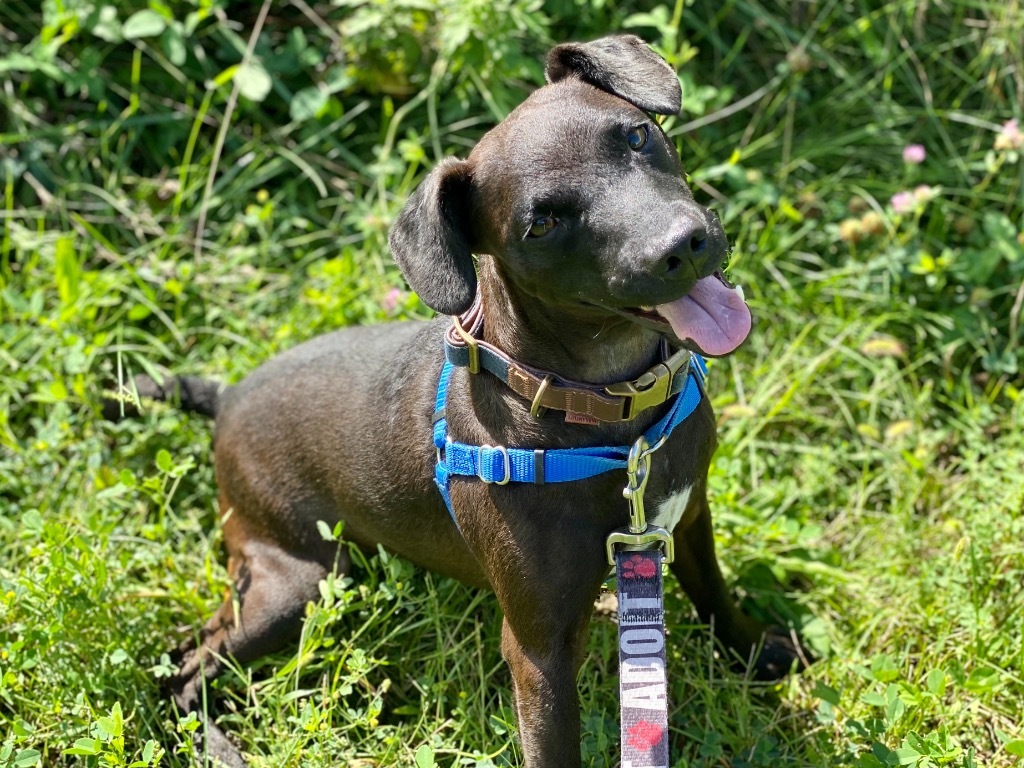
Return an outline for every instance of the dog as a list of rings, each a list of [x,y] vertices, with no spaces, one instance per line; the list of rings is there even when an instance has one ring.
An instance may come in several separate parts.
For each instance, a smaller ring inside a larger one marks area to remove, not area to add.
[[[742,343],[752,327],[748,305],[720,273],[729,249],[718,217],[694,200],[675,149],[652,115],[675,115],[682,105],[679,81],[669,65],[635,36],[612,36],[592,42],[560,44],[547,54],[546,83],[480,140],[466,160],[449,158],[439,163],[406,203],[389,235],[392,253],[412,289],[441,316],[431,321],[346,329],[313,339],[269,361],[233,388],[190,377],[138,382],[140,392],[216,417],[214,452],[228,568],[236,590],[180,655],[170,692],[181,711],[202,712],[203,684],[221,672],[226,655],[244,664],[277,649],[298,635],[307,602],[319,600],[318,583],[333,570],[349,571],[348,549],[321,537],[316,523],[344,524],[344,540],[371,551],[380,545],[420,566],[494,592],[503,613],[501,649],[511,672],[522,752],[528,768],[579,765],[580,723],[576,681],[595,599],[609,572],[605,539],[628,522],[624,472],[608,472],[572,482],[542,482],[544,451],[633,444],[669,407],[672,364],[682,355],[726,356]],[[676,555],[670,569],[717,638],[761,678],[779,678],[805,662],[797,639],[744,615],[734,603],[717,564],[705,481],[716,444],[716,424],[706,395],[653,456],[645,496],[654,523],[671,532]],[[453,442],[480,447],[475,461],[496,468],[490,477],[441,472]],[[246,763],[224,733],[212,722],[205,725],[207,752],[232,768]],[[532,482],[512,482],[511,449],[533,451]],[[447,340],[450,355],[458,359],[438,397]]]

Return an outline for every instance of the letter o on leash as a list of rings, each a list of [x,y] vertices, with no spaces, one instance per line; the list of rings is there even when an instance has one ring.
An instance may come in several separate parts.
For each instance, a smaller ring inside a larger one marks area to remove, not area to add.
[[[646,656],[660,652],[664,646],[664,637],[661,631],[655,628],[646,628],[642,629],[632,629],[624,631],[620,637],[620,646],[623,653],[631,655],[642,655]]]
[[[661,657],[634,657],[624,660],[620,668],[621,679],[625,683],[664,683],[666,679],[665,668],[665,663]]]

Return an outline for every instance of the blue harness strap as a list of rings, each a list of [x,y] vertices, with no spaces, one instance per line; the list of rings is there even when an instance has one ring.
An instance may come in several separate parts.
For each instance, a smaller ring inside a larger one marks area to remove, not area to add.
[[[585,479],[614,470],[625,470],[630,446],[593,447],[569,449],[528,449],[486,445],[476,446],[453,441],[447,434],[446,403],[451,375],[455,367],[452,362],[446,361],[441,371],[435,404],[433,442],[436,449],[435,482],[454,521],[449,487],[451,475],[474,476],[486,483],[503,485],[511,482],[536,484],[566,482]],[[669,410],[644,436],[651,446],[659,445],[672,431],[695,411],[704,395],[703,384],[706,373],[705,361],[698,355],[693,354],[684,385]]]

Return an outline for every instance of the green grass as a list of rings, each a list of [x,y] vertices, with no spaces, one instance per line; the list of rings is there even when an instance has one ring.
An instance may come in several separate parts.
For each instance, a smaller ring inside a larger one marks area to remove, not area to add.
[[[111,2],[121,27],[90,0],[5,0],[0,8],[0,681],[0,766],[192,765],[186,733],[196,722],[179,719],[159,693],[170,649],[212,613],[228,584],[216,518],[208,423],[160,406],[117,426],[99,417],[103,392],[114,380],[157,367],[234,381],[280,350],[339,326],[429,315],[404,286],[386,251],[386,231],[408,193],[437,158],[460,154],[542,80],[541,58],[551,42],[630,28],[656,44],[681,72],[685,114],[667,121],[701,199],[714,203],[733,242],[732,277],[743,284],[759,322],[742,351],[713,365],[709,387],[720,421],[720,444],[710,480],[721,558],[748,611],[798,628],[820,659],[807,673],[775,686],[756,685],[730,671],[679,590],[670,582],[673,761],[678,766],[1015,766],[1024,759],[1024,407],[1020,319],[1024,280],[1024,163],[1019,150],[995,147],[1002,124],[1024,116],[1024,8],[1012,1],[769,4],[755,0],[695,1],[649,12],[641,4],[527,0],[339,3],[274,2],[257,36],[259,6],[241,2]],[[518,765],[508,677],[499,653],[500,616],[492,598],[379,553],[324,588],[298,647],[225,675],[213,687],[223,723],[256,766]],[[617,766],[615,626],[597,618],[580,680],[585,766]],[[901,215],[889,200],[923,183],[931,189]],[[927,147],[923,165],[905,165],[900,153],[911,142]]]

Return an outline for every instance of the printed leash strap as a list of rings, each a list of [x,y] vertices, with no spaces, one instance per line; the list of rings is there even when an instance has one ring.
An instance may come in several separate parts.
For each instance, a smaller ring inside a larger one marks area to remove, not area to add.
[[[620,700],[621,706],[621,768],[667,768],[669,761],[668,736],[668,712],[662,570],[663,553],[661,549],[638,551],[617,549],[615,554],[618,596]]]

